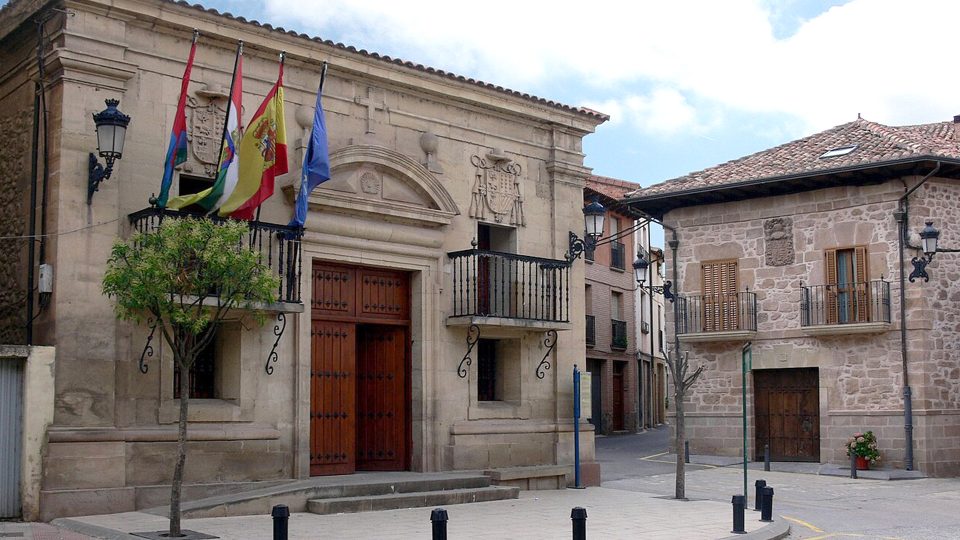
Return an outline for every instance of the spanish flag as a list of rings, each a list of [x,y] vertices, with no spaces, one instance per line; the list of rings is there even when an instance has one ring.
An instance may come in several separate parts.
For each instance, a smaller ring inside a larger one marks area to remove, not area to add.
[[[239,219],[252,220],[259,205],[273,194],[275,176],[288,173],[286,137],[285,131],[282,81],[283,73],[283,54],[281,54],[278,79],[275,84],[251,119],[240,141],[236,154],[239,161],[239,175],[236,187],[224,203],[220,206],[219,215]]]

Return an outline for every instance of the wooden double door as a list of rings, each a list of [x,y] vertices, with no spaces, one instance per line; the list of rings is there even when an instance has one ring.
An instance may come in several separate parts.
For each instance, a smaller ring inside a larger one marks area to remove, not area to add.
[[[358,471],[389,471],[409,469],[410,428],[409,275],[404,272],[313,262],[313,295],[311,303],[310,438],[310,475],[348,474]]]
[[[753,370],[755,410],[755,460],[763,460],[765,444],[770,446],[771,461],[820,461],[819,392],[819,376],[817,368],[800,368],[796,369]]]

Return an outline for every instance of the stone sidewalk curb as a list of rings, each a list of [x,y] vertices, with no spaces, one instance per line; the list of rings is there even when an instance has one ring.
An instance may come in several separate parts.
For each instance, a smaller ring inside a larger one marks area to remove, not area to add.
[[[89,524],[68,518],[60,518],[52,521],[51,524],[60,528],[99,539],[108,540],[143,540],[143,539],[124,532]]]
[[[786,520],[779,516],[774,522],[758,530],[744,534],[735,534],[719,540],[778,540],[787,537],[790,533],[790,527]]]

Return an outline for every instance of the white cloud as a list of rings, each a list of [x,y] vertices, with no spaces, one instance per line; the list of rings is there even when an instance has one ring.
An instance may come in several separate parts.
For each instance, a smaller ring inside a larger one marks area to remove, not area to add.
[[[956,49],[954,23],[960,16],[960,3],[931,0],[855,0],[806,19],[772,10],[777,4],[760,0],[686,0],[631,2],[597,0],[587,3],[562,0],[551,2],[488,0],[478,5],[440,0],[266,0],[267,18],[277,23],[448,70],[521,90],[551,94],[550,86],[578,80],[580,88],[565,91],[585,103],[651,133],[669,134],[681,129],[705,129],[711,110],[790,115],[801,120],[805,131],[825,128],[863,116],[885,123],[929,122],[949,118],[960,110],[957,94],[960,72],[952,67]],[[774,37],[773,24],[785,18],[796,22],[795,30],[782,40]]]
[[[630,123],[646,133],[653,135],[668,136],[680,133],[699,133],[705,131],[705,125],[699,122],[698,113],[682,94],[674,89],[658,88],[647,94],[638,95],[636,94],[595,103],[589,102],[584,105],[592,109],[602,111],[610,115],[612,124]]]

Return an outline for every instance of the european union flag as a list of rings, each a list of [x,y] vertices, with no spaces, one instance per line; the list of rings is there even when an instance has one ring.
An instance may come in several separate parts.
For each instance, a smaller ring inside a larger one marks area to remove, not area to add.
[[[328,146],[324,115],[321,103],[322,89],[326,71],[326,64],[325,62],[317,95],[314,120],[303,163],[300,189],[296,200],[294,216],[288,226],[303,227],[307,216],[309,195],[316,186],[330,178],[330,170]]]

